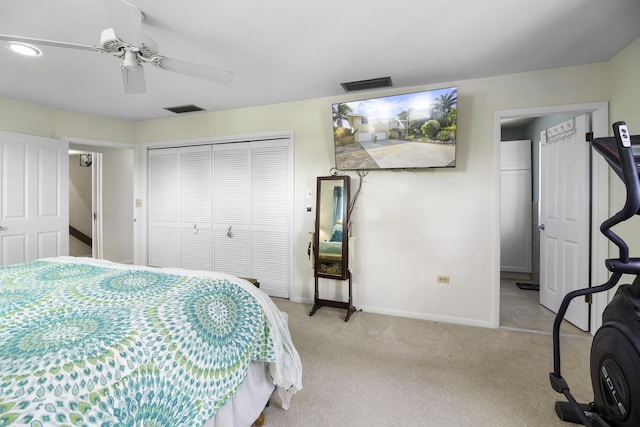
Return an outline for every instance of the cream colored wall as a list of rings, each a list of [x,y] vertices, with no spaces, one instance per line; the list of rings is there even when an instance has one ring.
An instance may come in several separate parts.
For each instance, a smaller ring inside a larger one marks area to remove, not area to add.
[[[623,120],[627,122],[633,134],[640,134],[640,78],[638,71],[640,64],[640,38],[638,38],[612,59],[608,64],[611,83],[611,91],[610,113],[612,122]]]
[[[103,244],[104,258],[125,263],[133,263],[134,245],[134,178],[135,170],[133,150],[129,149],[101,148],[93,149],[103,153],[103,204],[102,208],[103,230]]]
[[[0,97],[0,130],[32,134],[56,138],[71,136],[78,138],[87,138],[106,141],[129,143],[135,142],[136,123],[132,121],[122,120],[63,111]]]
[[[640,38],[629,45],[608,63],[611,84],[610,97],[610,122],[625,121],[633,135],[640,135],[640,76],[637,71],[640,67]],[[640,257],[640,217],[616,226],[615,230],[629,245],[631,256]],[[625,199],[625,188],[621,181],[614,173],[610,173],[610,214],[614,214],[623,207]],[[618,249],[610,244],[610,256],[618,257]],[[632,278],[621,279],[621,283],[628,283]],[[611,129],[608,134],[612,135]]]
[[[328,174],[333,162],[331,104],[372,96],[380,96],[425,89],[458,86],[458,139],[456,168],[413,172],[374,171],[365,176],[363,189],[353,216],[353,231],[356,241],[354,288],[354,305],[369,311],[483,326],[496,326],[494,301],[491,296],[497,276],[499,231],[494,224],[495,213],[492,203],[498,189],[493,187],[493,113],[499,110],[581,103],[610,100],[612,119],[623,118],[640,134],[640,114],[636,103],[640,87],[631,69],[638,69],[640,42],[636,40],[609,63],[604,63],[416,87],[347,95],[227,111],[196,114],[135,123],[57,112],[41,107],[0,99],[0,129],[57,136],[68,135],[97,139],[141,143],[239,135],[286,130],[293,130],[295,143],[294,201],[295,214],[293,301],[310,301],[313,296],[313,278],[306,252],[314,215],[305,211],[307,189],[315,190],[315,177]],[[342,282],[326,282],[327,291],[337,296],[344,287]],[[435,283],[436,275],[450,275],[449,286]],[[357,176],[352,173],[354,193],[357,186]]]
[[[369,311],[485,326],[495,326],[492,292],[498,256],[491,248],[500,233],[493,225],[494,213],[491,202],[497,189],[493,187],[493,113],[497,110],[599,101],[608,99],[607,65],[602,63],[583,66],[409,88],[362,93],[221,112],[215,112],[141,122],[138,127],[138,139],[140,143],[287,130],[293,130],[295,142],[295,205],[294,270],[292,300],[309,301],[313,298],[313,275],[306,255],[309,233],[313,228],[313,213],[306,213],[306,191],[314,185],[316,176],[327,175],[334,164],[331,113],[331,103],[440,87],[458,86],[458,136],[456,168],[422,171],[372,171],[365,177],[362,193],[353,214],[353,234],[356,238],[355,249],[354,304]],[[339,296],[344,282],[329,282],[324,284],[330,297]],[[436,275],[449,275],[451,284],[436,284]],[[354,191],[357,187],[358,177],[352,173]]]

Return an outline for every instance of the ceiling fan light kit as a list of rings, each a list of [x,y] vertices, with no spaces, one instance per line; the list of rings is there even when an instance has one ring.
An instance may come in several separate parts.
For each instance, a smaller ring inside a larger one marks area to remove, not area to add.
[[[108,53],[122,60],[121,71],[125,94],[146,92],[143,68],[143,63],[149,63],[161,69],[194,77],[221,84],[229,84],[233,76],[232,72],[207,66],[174,59],[158,54],[158,46],[152,39],[142,33],[142,23],[144,15],[137,7],[123,0],[104,0],[114,28],[107,28],[101,32],[99,46],[95,46],[0,34],[0,40],[8,41],[8,47],[14,51],[27,55],[35,56],[41,54],[40,50],[31,44],[92,51],[103,53]]]
[[[125,68],[129,70],[137,70],[140,66],[136,53],[131,50],[125,50],[124,55],[124,61],[122,67]]]

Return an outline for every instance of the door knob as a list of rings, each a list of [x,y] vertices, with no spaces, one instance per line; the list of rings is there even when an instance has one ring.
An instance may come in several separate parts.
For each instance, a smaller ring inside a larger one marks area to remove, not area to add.
[[[0,231],[5,231],[9,229],[6,227],[0,226]]]
[[[545,228],[544,224],[539,224],[537,227],[537,229],[541,231],[545,229]]]

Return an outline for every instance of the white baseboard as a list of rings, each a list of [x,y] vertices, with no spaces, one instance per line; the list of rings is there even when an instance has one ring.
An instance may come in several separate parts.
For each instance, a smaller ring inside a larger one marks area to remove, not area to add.
[[[391,309],[382,307],[368,306],[357,306],[355,307],[364,310],[362,311],[373,313],[399,317],[411,318],[416,319],[446,323],[477,327],[496,329],[490,321],[482,321],[474,319],[463,318],[426,313],[422,313]]]
[[[431,321],[477,327],[496,329],[496,327],[489,321],[481,321],[473,319],[462,318],[451,316],[446,316],[434,314],[413,312],[401,310],[396,310],[382,307],[370,306],[362,306],[356,304],[356,308],[366,312],[385,315]],[[295,303],[299,303],[313,305],[313,299],[297,297],[294,297],[289,300]]]

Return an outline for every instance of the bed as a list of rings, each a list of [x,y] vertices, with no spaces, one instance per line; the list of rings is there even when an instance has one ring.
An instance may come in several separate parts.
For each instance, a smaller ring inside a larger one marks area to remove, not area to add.
[[[325,274],[339,274],[342,268],[343,256],[343,251],[342,232],[343,234],[342,222],[340,221],[331,228],[328,240],[318,240],[318,271]]]
[[[341,241],[320,241],[319,244],[319,262],[338,263],[342,262],[342,248],[343,246]]]
[[[342,257],[343,246],[342,242],[343,238],[342,234],[343,232],[342,221],[337,222],[339,223],[334,224],[329,233],[329,237],[326,241],[321,239],[318,243],[318,254],[320,262],[331,263],[342,263]]]
[[[268,296],[246,281],[226,274],[125,265],[87,258],[60,257],[43,259],[30,263],[0,267],[0,426],[27,425],[34,427],[55,425],[102,426],[139,425],[224,427],[252,425],[276,388],[283,409],[287,409],[293,394],[302,388],[302,367],[288,330],[285,313],[280,312]]]

